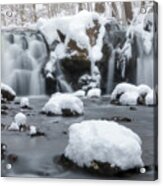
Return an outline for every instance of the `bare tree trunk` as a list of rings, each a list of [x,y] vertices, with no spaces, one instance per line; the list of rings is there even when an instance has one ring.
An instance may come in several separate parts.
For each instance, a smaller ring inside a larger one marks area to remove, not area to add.
[[[103,2],[99,3],[95,3],[95,11],[99,13],[104,13],[105,11],[105,3]]]

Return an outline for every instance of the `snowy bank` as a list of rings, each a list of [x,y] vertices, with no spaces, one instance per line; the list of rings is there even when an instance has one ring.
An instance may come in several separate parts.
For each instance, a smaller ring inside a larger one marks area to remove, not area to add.
[[[14,99],[16,95],[15,91],[9,86],[3,83],[1,83],[1,92],[2,98],[7,99],[9,101],[15,100]]]
[[[69,129],[69,141],[68,145],[65,150],[64,155],[69,159],[79,166],[82,167],[87,166],[85,167],[90,167],[92,162],[95,161],[103,163],[109,163],[110,165],[119,167],[122,170],[126,170],[131,169],[137,167],[143,167],[143,162],[141,157],[142,153],[141,146],[141,140],[138,135],[131,130],[126,127],[122,126],[117,123],[112,121],[98,120],[91,120],[89,121],[85,121],[71,125]]]
[[[47,114],[50,115],[63,115],[67,116],[76,115],[80,115],[84,113],[84,106],[82,101],[77,97],[73,95],[69,94],[68,94],[57,93],[53,94],[49,100],[45,105],[42,110],[42,112]]]

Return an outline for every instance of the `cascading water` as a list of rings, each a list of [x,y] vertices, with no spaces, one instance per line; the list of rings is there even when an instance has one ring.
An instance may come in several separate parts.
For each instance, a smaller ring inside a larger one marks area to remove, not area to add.
[[[37,95],[44,94],[45,92],[45,83],[40,71],[41,71],[42,64],[44,63],[47,56],[47,51],[44,43],[41,39],[41,36],[37,35],[33,33],[25,32],[21,33],[17,33],[3,32],[2,35],[2,81],[10,86],[16,91],[17,95]]]

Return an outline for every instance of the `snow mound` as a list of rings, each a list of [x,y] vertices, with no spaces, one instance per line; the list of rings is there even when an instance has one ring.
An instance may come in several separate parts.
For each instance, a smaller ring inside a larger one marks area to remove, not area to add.
[[[154,91],[152,90],[146,95],[145,99],[145,103],[147,106],[151,106],[156,104],[156,96]]]
[[[31,135],[35,135],[37,133],[37,129],[36,126],[30,126],[29,133]]]
[[[121,83],[116,86],[111,95],[111,102],[114,103],[114,102],[123,105],[131,105],[144,104],[146,103],[146,99],[148,99],[152,90],[149,86],[142,84],[138,86],[133,85],[128,83]],[[150,94],[149,95],[149,96],[146,95]]]
[[[116,86],[113,91],[111,95],[111,100],[115,100],[122,94],[126,92],[136,92],[137,91],[137,87],[135,85],[123,82],[124,83],[120,83],[117,85]]]
[[[101,97],[101,89],[97,88],[92,88],[94,89],[90,89],[87,94],[87,97],[90,98],[97,98]]]
[[[112,165],[116,165],[123,170],[125,170],[137,167],[143,167],[143,162],[141,158],[142,153],[141,144],[142,143],[140,137],[130,129],[119,124],[113,121],[97,120],[91,120],[89,121],[85,121],[71,125],[69,129],[69,141],[68,145],[65,150],[64,154],[67,158],[71,160],[79,166],[81,167],[85,166],[90,167],[92,161],[96,161],[104,163],[108,163]]]
[[[144,96],[149,93],[152,89],[148,86],[143,84],[142,84],[137,87],[139,95]]]
[[[19,131],[19,126],[16,122],[12,122],[10,126],[9,125],[8,130],[13,131]]]
[[[24,116],[26,115],[20,112],[19,113],[15,115],[15,122],[16,122],[18,126],[23,125],[25,125],[27,120],[26,116]]]
[[[69,94],[55,93],[57,94],[53,94],[51,98],[49,100],[45,105],[42,110],[44,113],[48,114],[59,115],[63,115],[64,113],[64,111],[68,110],[71,114],[72,115],[80,115],[84,113],[84,106],[82,101],[77,97],[73,95]]]
[[[24,97],[23,98],[22,97],[20,101],[20,105],[23,109],[23,107],[29,107],[29,98],[25,97]]]
[[[79,90],[75,92],[74,91],[73,95],[79,97],[85,97],[85,93],[86,94],[84,90]]]
[[[10,101],[11,101],[15,98],[16,94],[14,90],[9,86],[3,83],[1,83],[1,91],[2,97]]]
[[[124,92],[126,93],[122,94],[119,100],[119,103],[122,105],[126,105],[130,106],[137,105],[138,100],[139,96],[138,92]]]

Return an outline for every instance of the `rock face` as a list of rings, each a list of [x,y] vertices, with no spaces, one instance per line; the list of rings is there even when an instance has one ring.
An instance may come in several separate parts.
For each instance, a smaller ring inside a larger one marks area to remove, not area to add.
[[[3,83],[1,83],[1,92],[2,98],[8,100],[9,101],[13,101],[16,95],[15,91],[10,87],[7,85]]]

